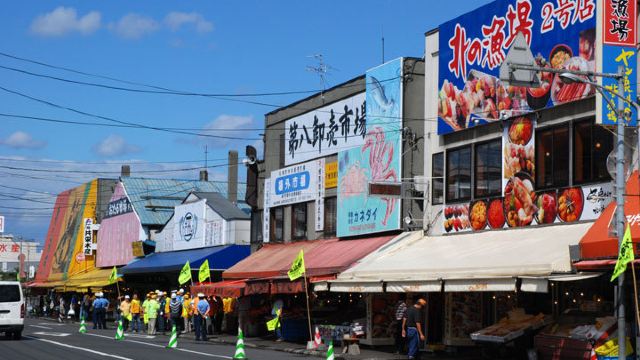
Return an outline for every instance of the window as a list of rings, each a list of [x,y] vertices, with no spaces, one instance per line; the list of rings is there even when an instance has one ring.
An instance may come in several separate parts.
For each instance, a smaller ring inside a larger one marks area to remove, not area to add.
[[[307,235],[307,203],[297,203],[292,206],[292,238],[295,240],[301,240],[306,239]]]
[[[456,201],[469,200],[471,196],[471,150],[470,146],[459,148],[459,149],[447,151],[447,164],[446,168],[447,174],[447,202],[452,202]]]
[[[17,302],[21,301],[20,291],[20,287],[17,285],[0,285],[0,303],[13,302]]]
[[[277,242],[284,242],[284,207],[277,207],[270,209],[271,217],[271,225],[270,230],[271,234],[270,234],[272,241]]]
[[[573,154],[574,164],[574,183],[579,184],[591,182],[606,181],[611,179],[606,167],[606,161],[609,154],[613,149],[614,141],[613,134],[600,126],[594,124],[593,120],[576,123],[574,127],[574,150]]]
[[[336,235],[337,206],[337,197],[329,197],[325,198],[324,205],[324,233],[325,237],[335,237]]]
[[[502,139],[475,145],[475,191],[474,193],[476,197],[484,197],[497,195],[501,194],[502,159]]]
[[[561,187],[569,185],[569,130],[568,126],[561,126],[536,132],[536,166],[535,170],[536,176],[536,188],[541,189],[553,187]]]
[[[444,201],[444,153],[440,152],[432,155],[432,195],[432,204],[442,204]]]

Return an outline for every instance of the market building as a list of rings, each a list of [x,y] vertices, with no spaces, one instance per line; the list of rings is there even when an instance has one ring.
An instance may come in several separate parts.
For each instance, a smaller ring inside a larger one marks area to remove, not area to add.
[[[210,292],[217,295],[238,297],[240,323],[249,336],[263,334],[274,303],[283,303],[283,337],[289,340],[308,340],[305,289],[314,283],[333,279],[366,255],[390,242],[405,230],[421,228],[424,185],[423,174],[424,61],[416,58],[399,58],[368,70],[365,74],[267,114],[265,118],[265,141],[264,162],[257,163],[257,195],[253,214],[252,241],[259,250],[223,273],[224,281],[213,285]],[[374,304],[371,298],[360,293],[344,295],[324,291],[313,293],[311,301],[311,322],[327,340],[340,341],[343,333],[349,333],[349,327],[341,324],[353,321],[361,323],[363,327],[372,327],[371,309]],[[304,253],[307,277],[290,282],[286,273],[301,249]],[[386,328],[375,336],[391,342],[392,336]],[[390,319],[377,317],[377,321],[388,326]]]
[[[33,279],[42,254],[39,243],[33,240],[28,240],[18,236],[14,236],[10,234],[0,235],[0,272],[20,272],[20,278],[25,279]]]

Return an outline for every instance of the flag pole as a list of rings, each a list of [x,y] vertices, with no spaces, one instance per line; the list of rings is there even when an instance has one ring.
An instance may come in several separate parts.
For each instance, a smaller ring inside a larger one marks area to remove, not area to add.
[[[636,277],[634,263],[635,260],[632,260],[631,263],[633,280],[634,298],[635,309],[636,319],[636,326],[640,327],[640,315],[638,301],[638,295]]]
[[[304,277],[304,284],[306,300],[307,310],[308,320],[308,324],[310,339],[310,341],[313,341],[313,337],[311,323],[311,317],[309,301],[308,288],[307,282],[306,269],[303,273]]]

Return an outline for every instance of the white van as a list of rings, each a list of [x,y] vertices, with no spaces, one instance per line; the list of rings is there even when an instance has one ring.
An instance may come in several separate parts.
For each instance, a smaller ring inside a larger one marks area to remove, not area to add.
[[[6,337],[11,337],[15,340],[20,340],[24,326],[25,310],[25,302],[20,283],[16,281],[0,281],[0,332],[4,332]]]

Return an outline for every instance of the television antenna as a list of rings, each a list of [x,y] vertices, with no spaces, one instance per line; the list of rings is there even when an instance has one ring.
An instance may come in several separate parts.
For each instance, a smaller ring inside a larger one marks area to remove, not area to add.
[[[316,54],[307,56],[307,58],[313,58],[318,64],[315,66],[308,65],[306,68],[306,71],[312,72],[318,75],[320,79],[322,88],[321,92],[321,96],[323,100],[324,96],[323,94],[326,89],[327,80],[327,76],[330,75],[330,71],[339,71],[339,69],[333,67],[325,63],[324,58],[322,54]]]

